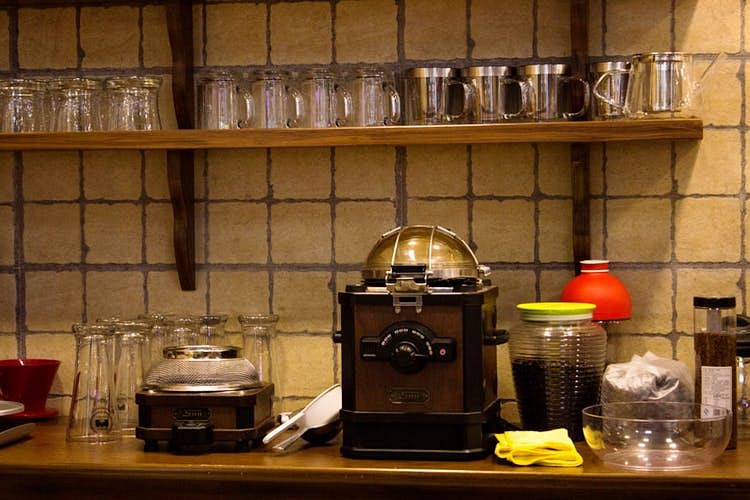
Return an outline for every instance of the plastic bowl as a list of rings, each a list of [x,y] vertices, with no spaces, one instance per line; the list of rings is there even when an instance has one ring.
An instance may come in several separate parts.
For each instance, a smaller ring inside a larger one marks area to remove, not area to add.
[[[725,450],[731,435],[732,414],[729,410],[714,406],[689,403],[667,402],[615,402],[590,406],[582,410],[582,421],[585,440],[596,456],[606,465],[623,469],[643,471],[671,471],[694,470],[708,466]]]

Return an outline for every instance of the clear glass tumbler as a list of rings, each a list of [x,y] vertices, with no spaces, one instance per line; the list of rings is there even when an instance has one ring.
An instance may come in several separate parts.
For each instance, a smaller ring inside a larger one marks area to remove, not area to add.
[[[105,83],[107,98],[107,130],[156,130],[161,128],[161,123],[158,102],[159,90],[163,79],[154,76],[144,77],[130,76],[132,77],[115,77],[107,79]]]
[[[138,420],[138,409],[135,399],[135,394],[141,387],[148,368],[146,360],[150,353],[148,333],[151,326],[146,320],[122,320],[115,323],[114,339],[115,365],[116,408],[122,435],[134,435]]]
[[[257,313],[255,314],[247,314],[238,316],[242,331],[243,339],[243,351],[246,358],[251,362],[258,372],[259,379],[265,383],[272,383],[272,377],[271,367],[272,363],[272,341],[275,334],[275,330],[279,317],[275,314],[267,314]]]
[[[76,353],[75,372],[66,438],[69,441],[95,443],[111,442],[120,438],[118,413],[115,400],[114,325],[98,322],[97,324],[74,324],[73,329],[76,340]]]

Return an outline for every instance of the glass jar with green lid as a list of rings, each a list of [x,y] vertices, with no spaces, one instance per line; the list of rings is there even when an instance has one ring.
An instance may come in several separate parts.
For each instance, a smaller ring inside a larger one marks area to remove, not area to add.
[[[581,411],[584,407],[598,403],[601,378],[604,370],[607,347],[606,331],[598,324],[592,321],[595,304],[568,302],[539,302],[518,304],[522,321],[510,329],[509,346],[513,376],[522,427],[526,430],[546,430],[565,427],[573,440],[582,440]]]

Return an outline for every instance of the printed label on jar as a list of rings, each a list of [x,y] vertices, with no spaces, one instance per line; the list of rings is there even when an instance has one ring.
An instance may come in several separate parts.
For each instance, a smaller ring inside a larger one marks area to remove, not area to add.
[[[705,405],[712,405],[732,410],[733,403],[732,388],[732,367],[728,366],[722,366],[718,367],[710,366],[701,366],[701,403]],[[710,409],[702,409],[703,417],[711,416]]]

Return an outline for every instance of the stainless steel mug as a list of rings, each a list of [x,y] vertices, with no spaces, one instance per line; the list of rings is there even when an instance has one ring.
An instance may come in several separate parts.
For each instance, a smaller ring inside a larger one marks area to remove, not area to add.
[[[286,72],[273,69],[265,69],[253,72],[249,79],[249,91],[253,98],[254,110],[250,126],[254,128],[283,128],[299,126],[303,115],[304,107],[302,96],[299,90],[291,84],[290,75]]]
[[[594,97],[591,108],[592,119],[603,120],[616,119],[625,117],[624,109],[626,94],[630,77],[629,69],[631,64],[626,61],[604,61],[591,64],[590,68],[591,80],[595,84],[593,89]],[[603,75],[610,75],[604,79]]]
[[[253,100],[249,92],[241,90],[238,86],[234,77],[228,72],[219,71],[204,73],[198,77],[197,88],[197,104],[196,108],[197,120],[197,127],[201,129],[234,129],[248,127],[252,119],[253,107]]]
[[[469,120],[473,123],[493,123],[518,118],[528,112],[530,100],[530,87],[527,82],[515,78],[515,68],[508,66],[475,66],[462,69],[460,73],[463,79],[474,87],[475,97]]]
[[[625,72],[621,70],[614,70],[604,73],[597,81],[595,87],[595,96],[614,107],[621,106],[625,115],[632,118],[650,117],[695,116],[699,114],[700,106],[701,83],[715,63],[726,54],[720,54],[714,59],[700,78],[696,78],[693,55],[681,52],[656,52],[634,55],[631,60],[631,66],[628,72],[629,78],[624,105],[618,104],[614,96],[604,91],[610,80]]]
[[[107,79],[105,83],[107,98],[107,129],[112,130],[156,130],[161,128],[161,124],[158,103],[158,95],[162,80],[160,77],[133,77],[115,77]]]
[[[569,64],[534,64],[521,67],[521,73],[531,87],[532,103],[527,117],[536,121],[567,120],[584,116],[587,112],[589,103],[589,84],[580,78],[569,75]],[[573,103],[571,85],[575,84],[582,86],[583,101],[576,110],[572,107],[578,103]]]
[[[406,125],[428,125],[443,124],[464,120],[468,117],[473,105],[474,91],[471,85],[460,80],[458,70],[446,67],[422,67],[409,69],[405,72],[403,97],[405,110],[404,117]]]
[[[393,125],[398,123],[400,119],[401,107],[400,97],[393,84],[387,81],[383,70],[376,67],[362,67],[356,69],[352,72],[348,81],[348,86],[352,96],[352,125],[363,127],[372,126]]]
[[[316,128],[323,128],[348,125],[352,112],[352,99],[348,90],[337,81],[333,73],[325,69],[312,69],[302,73],[300,81],[300,88],[304,105],[301,122],[301,127]]]

